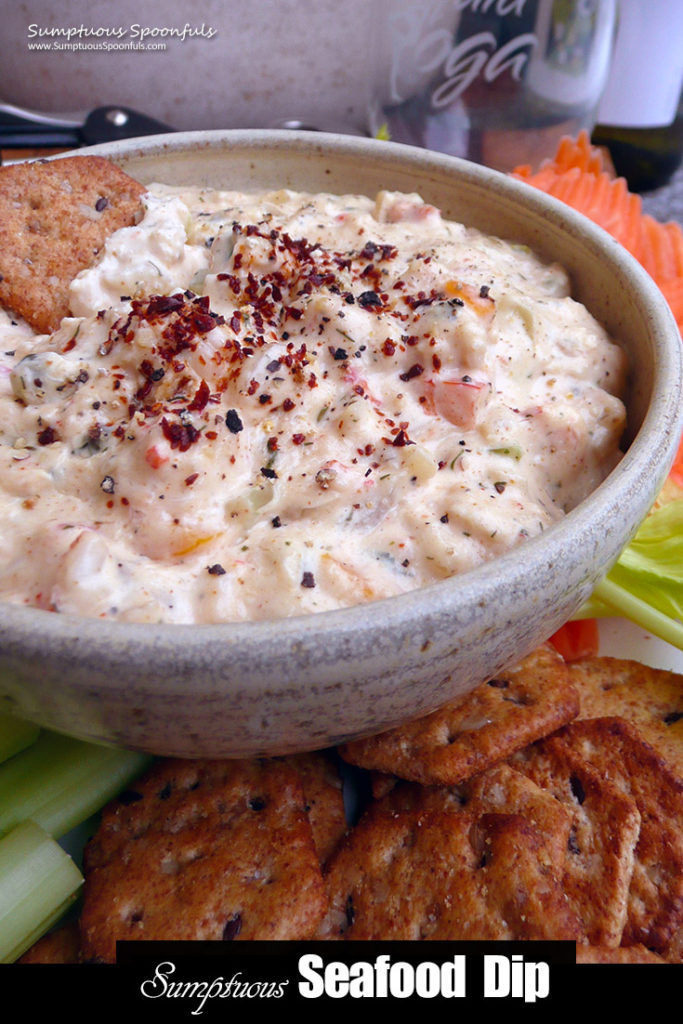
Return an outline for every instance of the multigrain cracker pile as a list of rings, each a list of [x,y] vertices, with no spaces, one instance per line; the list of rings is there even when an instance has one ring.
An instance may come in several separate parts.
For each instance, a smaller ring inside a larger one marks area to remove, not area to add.
[[[576,940],[578,963],[683,962],[683,677],[608,657],[586,659],[566,665],[550,646],[543,646],[515,667],[423,719],[379,736],[346,744],[337,751],[278,758],[237,761],[161,761],[107,808],[85,855],[86,886],[78,936],[74,924],[35,947],[24,960],[114,960],[116,939],[419,939]],[[352,825],[345,820],[339,766],[354,764],[354,791],[369,794]]]

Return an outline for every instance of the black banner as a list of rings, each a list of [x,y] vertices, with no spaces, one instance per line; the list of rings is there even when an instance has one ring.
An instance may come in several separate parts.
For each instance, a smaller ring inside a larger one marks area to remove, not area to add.
[[[117,965],[84,964],[65,967],[13,965],[1,975],[5,997],[17,991],[34,1006],[72,1009],[71,1019],[81,1020],[77,1009],[97,1004],[109,1014],[120,1013],[150,1022],[228,1019],[234,1013],[247,1008],[268,1010],[296,1009],[299,1019],[319,1020],[332,1004],[347,1008],[395,1003],[441,1010],[487,1005],[490,1009],[517,1007],[524,1014],[609,1002],[611,1010],[643,1008],[677,996],[682,978],[679,965],[576,965],[574,943],[517,942],[366,942],[119,942]]]

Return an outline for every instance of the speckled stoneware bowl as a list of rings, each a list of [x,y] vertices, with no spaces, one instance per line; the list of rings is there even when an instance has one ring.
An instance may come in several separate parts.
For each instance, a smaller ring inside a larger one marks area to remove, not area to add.
[[[628,450],[608,479],[563,521],[499,559],[466,574],[399,597],[344,610],[279,621],[208,626],[140,625],[81,619],[4,604],[0,626],[0,707],[80,737],[179,756],[239,756],[317,748],[350,736],[378,731],[429,711],[531,651],[577,609],[635,531],[655,497],[670,465],[681,430],[681,345],[674,321],[651,279],[607,234],[540,192],[478,166],[440,155],[371,140],[308,133],[235,131],[168,135],[92,149],[110,156],[139,179],[251,189],[278,187],[373,194],[381,188],[415,191],[442,209],[444,215],[526,244],[570,269],[575,293],[624,345],[631,361]]]

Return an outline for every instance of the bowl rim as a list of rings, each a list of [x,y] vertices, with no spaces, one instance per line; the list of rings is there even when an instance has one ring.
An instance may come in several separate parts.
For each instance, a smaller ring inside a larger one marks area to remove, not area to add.
[[[511,587],[550,562],[558,529],[575,538],[596,536],[596,522],[603,525],[635,488],[653,485],[648,464],[659,466],[658,490],[674,457],[683,426],[683,404],[678,400],[683,386],[683,360],[680,346],[667,341],[678,337],[678,327],[660,291],[643,268],[606,231],[560,201],[515,178],[459,158],[396,143],[317,132],[282,130],[229,129],[174,133],[99,145],[56,155],[52,160],[75,155],[103,155],[125,164],[135,159],[193,149],[222,149],[227,146],[258,151],[297,149],[301,154],[375,156],[380,152],[423,175],[426,169],[455,173],[519,200],[572,234],[581,234],[593,249],[624,266],[636,283],[655,341],[656,355],[651,398],[643,421],[621,460],[604,481],[561,520],[543,532],[490,561],[461,574],[406,593],[355,606],[276,619],[213,623],[142,623],[84,617],[1,601],[0,645],[10,636],[14,645],[32,647],[34,635],[39,634],[41,646],[67,641],[105,641],[108,647],[147,646],[160,656],[161,671],[166,657],[176,659],[179,640],[190,654],[200,648],[210,652],[226,652],[267,642],[276,630],[282,644],[300,640],[303,631],[306,644],[315,646],[330,638],[351,637],[359,628],[367,628],[368,615],[379,628],[403,628],[426,607],[434,614],[457,612],[457,593],[476,596],[488,603],[499,590],[503,572]]]

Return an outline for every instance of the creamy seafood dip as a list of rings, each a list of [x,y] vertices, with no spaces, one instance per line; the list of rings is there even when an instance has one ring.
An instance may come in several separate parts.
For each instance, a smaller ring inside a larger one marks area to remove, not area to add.
[[[375,199],[276,192],[259,196],[154,186],[149,190],[141,223],[112,235],[99,261],[71,284],[72,313],[53,335],[36,336],[4,315],[0,325],[1,391],[0,443],[3,537],[0,571],[0,598],[57,611],[135,621],[207,622],[278,617],[340,607],[400,593],[469,569],[544,529],[594,489],[616,462],[623,419],[624,356],[584,308],[570,297],[567,276],[561,267],[544,265],[530,251],[449,222],[417,196],[383,192]]]

